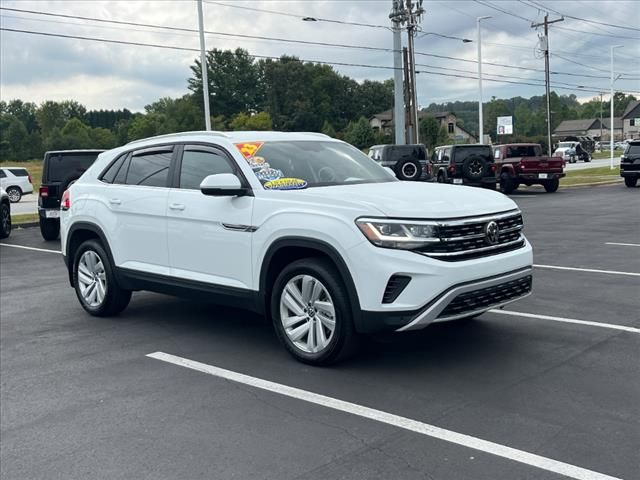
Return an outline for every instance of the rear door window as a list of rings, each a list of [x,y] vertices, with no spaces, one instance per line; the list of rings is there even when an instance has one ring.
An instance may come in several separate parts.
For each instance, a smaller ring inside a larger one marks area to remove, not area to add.
[[[97,157],[99,153],[82,153],[65,153],[53,154],[47,158],[47,182],[61,182],[72,176],[79,176],[91,166]]]
[[[526,157],[530,157],[541,156],[541,149],[539,146],[531,145],[521,145],[517,146],[511,146],[507,148],[507,158]]]
[[[640,143],[629,143],[625,151],[625,155],[639,155],[640,153]]]
[[[480,156],[493,162],[493,157],[492,152],[490,146],[457,146],[455,150],[455,161],[460,163],[464,161],[471,156]]]
[[[167,186],[168,175],[173,153],[171,148],[166,150],[157,150],[136,152],[131,157],[125,183],[128,185],[133,185],[163,187]]]
[[[9,171],[14,175],[20,177],[24,177],[28,176],[28,173],[26,169],[19,168],[17,169],[9,168]]]

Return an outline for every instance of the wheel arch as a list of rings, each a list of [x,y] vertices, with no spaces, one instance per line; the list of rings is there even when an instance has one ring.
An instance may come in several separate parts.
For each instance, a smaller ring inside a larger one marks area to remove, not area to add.
[[[351,301],[352,315],[356,326],[360,323],[361,312],[359,299],[353,278],[346,263],[338,251],[330,244],[318,239],[303,237],[285,237],[277,240],[268,248],[263,258],[261,265],[259,279],[260,304],[266,313],[270,312],[270,297],[267,293],[267,286],[272,285],[278,274],[286,264],[302,258],[315,257],[325,258],[331,262],[338,271],[342,278]]]
[[[512,176],[515,176],[515,169],[513,165],[509,164],[505,164],[500,167],[500,174],[505,173],[505,172]]]
[[[73,269],[75,253],[82,243],[93,238],[99,240],[106,252],[112,265],[115,267],[113,256],[106,236],[100,227],[90,222],[77,222],[72,225],[68,231],[66,240],[65,251],[62,252],[67,266],[70,284],[73,288]]]

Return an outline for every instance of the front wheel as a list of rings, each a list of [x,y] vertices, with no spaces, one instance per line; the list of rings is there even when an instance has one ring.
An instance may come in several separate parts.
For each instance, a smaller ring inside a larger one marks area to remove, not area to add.
[[[8,196],[11,203],[16,203],[20,201],[22,196],[22,192],[19,187],[9,187],[6,191]]]
[[[314,365],[326,365],[345,358],[354,351],[357,339],[353,324],[351,303],[340,275],[332,264],[325,260],[314,258],[305,258],[292,263],[285,267],[276,279],[271,295],[271,315],[278,338],[292,356],[302,362]]]
[[[559,179],[554,179],[550,180],[543,181],[543,185],[547,193],[553,193],[557,191],[559,187]]]
[[[40,229],[42,237],[47,241],[57,240],[59,235],[60,229],[60,223],[58,219],[47,219],[41,217],[39,221]]]
[[[125,309],[130,301],[132,292],[119,287],[106,251],[97,240],[86,240],[78,249],[73,260],[73,284],[78,298],[82,306],[90,315],[103,317],[116,315]]]
[[[638,177],[624,177],[625,181],[625,185],[630,188],[632,188],[636,186],[637,185]]]
[[[10,212],[10,208],[7,204],[3,202],[0,206],[0,239],[3,239],[9,237],[12,227]]]

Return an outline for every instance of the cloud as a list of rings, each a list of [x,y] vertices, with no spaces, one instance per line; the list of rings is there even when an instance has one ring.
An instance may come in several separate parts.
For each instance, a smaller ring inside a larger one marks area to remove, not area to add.
[[[178,96],[187,93],[187,80],[197,52],[175,51],[148,47],[112,44],[1,32],[0,97],[5,100],[16,97],[32,101],[54,98],[74,98],[92,108],[127,108],[136,110],[164,95]],[[477,80],[451,77],[437,74],[476,76],[476,16],[493,15],[482,23],[483,61],[540,70],[544,68],[543,60],[536,57],[537,32],[526,21],[473,2],[425,1],[427,11],[421,25],[422,33],[433,32],[473,39],[469,44],[428,34],[416,40],[416,52],[467,59],[471,62],[417,55],[417,63],[431,66],[418,68],[432,74],[419,74],[417,80],[420,105],[436,102],[477,99]],[[392,36],[389,30],[323,22],[303,22],[300,17],[308,16],[382,25],[389,25],[390,1],[341,0],[304,2],[219,0],[226,4],[291,13],[299,16],[293,17],[233,8],[209,2],[205,3],[205,29],[212,31],[391,48]],[[625,48],[616,52],[617,70],[640,77],[640,42],[593,35],[593,32],[640,36],[630,31],[592,25],[567,18],[560,26],[578,29],[580,33],[551,28],[551,42],[553,71],[588,74],[604,77],[594,78],[553,75],[552,82],[564,82],[596,89],[608,89],[608,47],[615,43],[625,43]],[[197,29],[196,2],[178,0],[123,2],[119,1],[2,1],[6,7]],[[33,15],[2,10],[2,27],[195,48],[199,48],[198,34]],[[254,54],[272,56],[295,55],[305,59],[388,66],[393,64],[391,53],[212,35],[206,35],[207,47],[224,49],[242,47]],[[567,14],[622,25],[640,25],[640,12],[634,2],[552,2],[539,1]],[[486,80],[484,84],[485,98],[541,95],[545,87]],[[541,83],[544,73],[484,64],[487,79],[502,80],[493,74],[508,76],[504,80]],[[392,78],[393,71],[351,66],[335,66],[336,70],[357,80]],[[520,2],[504,1],[499,3],[500,8],[532,20],[541,20],[543,13]],[[621,79],[616,85],[619,89],[640,90],[640,81]],[[573,89],[556,91],[591,98],[589,93],[568,86]]]

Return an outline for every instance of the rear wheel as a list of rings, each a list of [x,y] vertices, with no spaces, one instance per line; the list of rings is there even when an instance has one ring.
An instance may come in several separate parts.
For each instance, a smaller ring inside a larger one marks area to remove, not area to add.
[[[462,166],[462,170],[464,177],[471,181],[476,182],[480,181],[486,175],[488,167],[487,161],[483,158],[476,155],[472,155],[464,161]]]
[[[90,314],[94,316],[115,316],[126,308],[131,298],[131,291],[120,288],[117,283],[108,255],[100,243],[96,240],[87,240],[78,248],[73,261],[73,282],[77,296],[83,308]]]
[[[637,185],[638,177],[624,177],[625,181],[625,185],[630,188],[632,188],[636,186]]]
[[[13,187],[9,187],[6,191],[8,196],[11,203],[16,203],[20,201],[22,196],[22,192],[20,188],[19,187],[11,186]]]
[[[10,236],[12,226],[11,222],[10,209],[9,205],[3,202],[0,206],[0,238],[4,239]]]
[[[45,240],[50,241],[57,240],[59,235],[60,229],[60,224],[58,219],[47,219],[41,217],[39,221],[40,229],[42,235]]]
[[[543,181],[543,185],[547,193],[553,193],[557,191],[559,187],[559,179],[554,179],[550,180]]]
[[[507,172],[503,172],[500,176],[500,187],[501,191],[505,194],[510,194],[516,189],[515,182],[512,176]]]
[[[401,180],[410,181],[415,181],[420,179],[421,173],[421,165],[417,160],[413,159],[405,159],[398,164],[396,168],[396,173],[397,177]]]
[[[305,258],[292,263],[285,267],[276,279],[271,296],[271,315],[278,338],[293,357],[302,362],[315,365],[326,365],[343,359],[354,351],[357,339],[353,324],[351,305],[341,277],[334,267],[327,261],[315,258]]]

